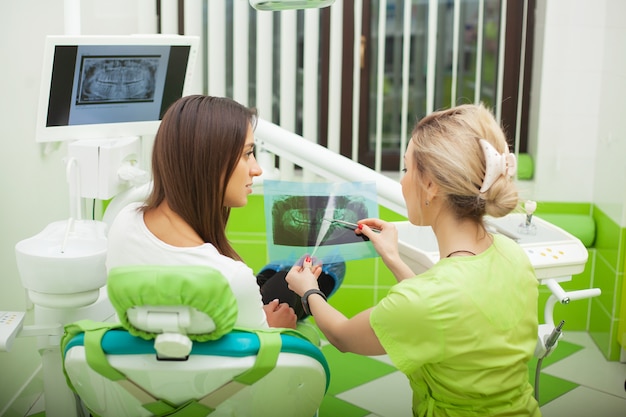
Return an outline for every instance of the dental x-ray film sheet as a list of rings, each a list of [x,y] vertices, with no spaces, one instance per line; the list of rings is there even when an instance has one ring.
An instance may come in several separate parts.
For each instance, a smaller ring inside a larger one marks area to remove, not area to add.
[[[364,236],[355,234],[354,228],[341,223],[331,221],[334,219],[354,223],[363,218],[378,217],[378,207],[375,182],[309,183],[266,180],[264,184],[264,198],[269,260],[274,261],[294,262],[306,253],[326,263],[368,258],[378,256],[371,243]]]

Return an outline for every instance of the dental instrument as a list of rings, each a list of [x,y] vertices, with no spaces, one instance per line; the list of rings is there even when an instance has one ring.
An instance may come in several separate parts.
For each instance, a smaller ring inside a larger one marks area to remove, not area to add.
[[[566,321],[562,320],[561,321],[557,327],[550,333],[546,339],[545,345],[548,350],[548,352],[553,348],[560,337],[562,333],[562,329],[565,322]]]
[[[540,375],[543,359],[549,355],[556,346],[558,340],[562,335],[562,331],[565,321],[562,319],[558,326],[552,329],[550,333],[543,336],[543,338],[540,330],[539,340],[544,342],[540,345],[544,348],[539,352],[535,350],[535,356],[538,358],[535,371],[534,394],[536,400],[539,401],[539,391]]]
[[[328,222],[335,223],[343,227],[345,227],[352,230],[360,229],[359,224],[349,222],[337,219],[325,218],[323,218],[323,220]],[[379,234],[381,230],[376,228],[372,228],[373,231]]]

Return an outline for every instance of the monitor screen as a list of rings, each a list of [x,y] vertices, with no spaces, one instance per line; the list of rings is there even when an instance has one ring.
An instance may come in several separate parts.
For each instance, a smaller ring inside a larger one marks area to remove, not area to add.
[[[36,141],[41,142],[86,139],[99,139],[154,134],[164,113],[173,102],[187,94],[197,52],[197,37],[170,35],[138,35],[134,36],[51,36],[46,39],[46,43],[37,124]]]

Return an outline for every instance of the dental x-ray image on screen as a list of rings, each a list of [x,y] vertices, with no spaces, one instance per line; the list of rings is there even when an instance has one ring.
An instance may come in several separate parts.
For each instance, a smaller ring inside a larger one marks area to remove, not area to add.
[[[199,38],[194,36],[166,35],[118,35],[46,36],[37,116],[36,142],[72,141],[93,139],[102,140],[129,137],[153,136],[156,132],[162,117],[171,104],[181,97],[193,93],[192,75],[194,71],[199,42]]]
[[[363,218],[378,217],[375,183],[358,182],[348,183],[308,183],[265,180],[264,185],[265,206],[268,252],[271,260],[294,261],[304,254],[309,253],[326,263],[373,257],[378,256],[371,243],[365,237],[355,234],[354,228],[332,220],[338,220],[354,223]]]
[[[81,62],[80,79],[78,88],[76,104],[92,104],[138,102],[151,102],[155,100],[156,79],[160,56],[135,56],[129,57],[107,56],[91,57],[87,56],[82,58]]]

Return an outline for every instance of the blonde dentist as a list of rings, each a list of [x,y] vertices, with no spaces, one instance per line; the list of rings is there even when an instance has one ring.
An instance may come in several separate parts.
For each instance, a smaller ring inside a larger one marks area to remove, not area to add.
[[[378,219],[362,219],[356,232],[367,236],[398,282],[377,305],[349,319],[328,304],[316,290],[319,267],[305,268],[294,266],[286,277],[291,289],[300,295],[328,340],[341,351],[369,355],[387,354],[397,368],[407,375],[413,392],[413,415],[421,416],[541,416],[529,382],[527,365],[533,355],[537,337],[537,282],[534,271],[525,253],[516,243],[504,236],[490,234],[483,225],[484,214],[499,217],[506,215],[518,205],[518,192],[511,178],[515,174],[516,160],[509,152],[505,136],[490,111],[481,105],[463,105],[426,116],[415,127],[404,157],[405,171],[401,184],[410,223],[431,226],[438,240],[440,261],[429,270],[416,276],[400,258],[395,225]]]

